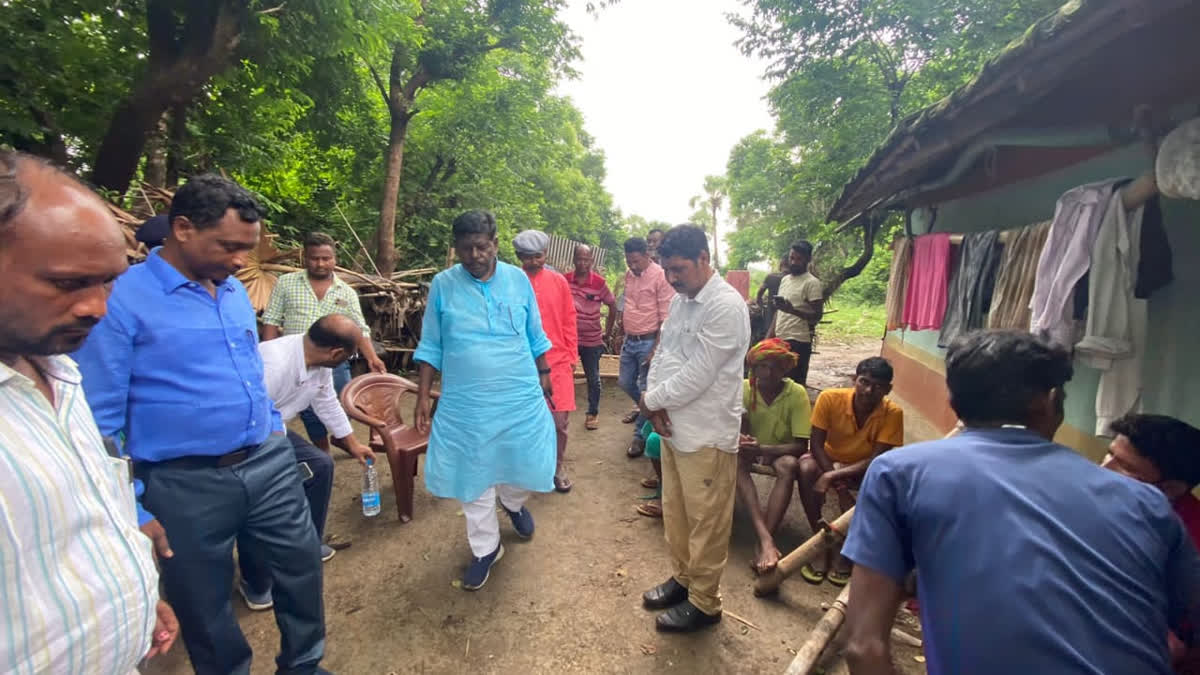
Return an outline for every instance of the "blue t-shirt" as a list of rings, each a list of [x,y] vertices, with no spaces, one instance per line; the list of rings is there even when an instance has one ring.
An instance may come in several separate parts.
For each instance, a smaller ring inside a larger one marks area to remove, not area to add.
[[[1169,627],[1194,614],[1200,586],[1200,558],[1164,496],[1156,489],[1097,466],[1071,450],[1023,429],[974,429],[953,438],[901,448],[877,457],[867,471],[843,554],[854,562],[900,581],[916,567],[929,675],[1035,675],[1043,673],[1170,674],[1166,638]]]

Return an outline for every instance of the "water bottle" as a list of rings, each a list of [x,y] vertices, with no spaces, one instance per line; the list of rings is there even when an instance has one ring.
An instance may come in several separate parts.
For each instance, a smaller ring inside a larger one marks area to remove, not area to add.
[[[364,516],[371,517],[377,516],[381,510],[378,476],[372,459],[368,459],[363,478],[363,485],[361,498],[363,511]]]

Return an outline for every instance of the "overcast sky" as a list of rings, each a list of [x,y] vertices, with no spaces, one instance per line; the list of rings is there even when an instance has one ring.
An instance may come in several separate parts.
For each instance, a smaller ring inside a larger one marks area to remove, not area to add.
[[[571,97],[586,119],[586,130],[594,136],[607,157],[607,186],[621,212],[675,224],[690,217],[689,198],[700,193],[706,174],[723,174],[730,149],[742,137],[758,129],[771,129],[774,125],[764,98],[768,85],[761,79],[765,64],[742,55],[734,45],[740,32],[726,21],[724,13],[741,9],[738,0],[624,0],[594,16],[586,14],[584,0],[572,0],[566,19],[582,40],[583,61],[577,65],[581,77],[560,86],[560,92]]]

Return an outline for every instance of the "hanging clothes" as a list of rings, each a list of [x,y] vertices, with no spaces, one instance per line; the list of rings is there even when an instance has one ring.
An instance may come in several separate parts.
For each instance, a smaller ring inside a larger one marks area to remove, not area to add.
[[[1038,262],[1050,228],[1051,220],[1012,231],[1004,247],[996,279],[987,325],[988,329],[1029,329],[1031,314],[1029,309],[1034,287]]]
[[[1137,271],[1134,294],[1136,298],[1143,299],[1149,298],[1153,293],[1170,284],[1173,280],[1173,257],[1163,220],[1160,197],[1154,196],[1144,204]]]
[[[1076,285],[1088,270],[1096,234],[1116,185],[1125,179],[1111,179],[1078,187],[1067,192],[1058,200],[1052,225],[1039,259],[1034,290],[1031,300],[1031,332],[1045,334],[1052,340],[1068,348],[1077,341],[1077,324],[1072,318]]]
[[[903,323],[914,330],[940,330],[946,309],[950,260],[950,235],[946,233],[934,233],[917,237],[913,245],[913,251],[903,314]]]
[[[1105,435],[1115,419],[1140,407],[1142,384],[1142,368],[1147,330],[1148,302],[1135,296],[1144,207],[1126,212],[1121,193],[1117,192],[1110,199],[1092,249],[1089,290],[1089,307],[1084,338],[1076,345],[1076,354],[1081,363],[1102,371],[1096,398],[1096,435]]]
[[[891,331],[904,326],[904,309],[913,249],[911,239],[907,237],[896,238],[894,244],[893,259],[891,265],[885,305],[887,330]]]
[[[987,312],[990,308],[997,271],[1002,251],[997,230],[964,235],[957,264],[948,291],[948,303],[939,338],[939,346],[946,347],[957,337],[984,327]]]

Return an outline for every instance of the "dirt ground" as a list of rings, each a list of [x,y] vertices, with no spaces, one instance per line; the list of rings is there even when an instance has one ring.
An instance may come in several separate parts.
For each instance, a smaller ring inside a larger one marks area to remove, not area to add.
[[[460,504],[428,495],[419,476],[414,521],[403,526],[396,518],[386,463],[381,473],[383,510],[379,518],[363,518],[358,498],[361,474],[354,461],[339,453],[327,532],[353,544],[324,565],[327,649],[323,666],[336,673],[363,674],[416,673],[782,673],[838,589],[828,584],[816,588],[797,578],[787,581],[775,599],[754,598],[749,564],[756,548],[752,528],[740,507],[736,512],[730,558],[723,582],[725,619],[713,629],[687,636],[657,634],[653,626],[654,614],[641,608],[640,593],[671,575],[660,522],[636,515],[641,478],[651,473],[648,460],[624,457],[631,427],[619,421],[631,405],[613,382],[606,382],[599,431],[584,431],[582,409],[572,417],[568,467],[576,486],[570,494],[536,495],[528,502],[538,528],[531,542],[518,541],[506,519],[501,517],[505,555],[482,590],[471,594],[454,587],[469,556]],[[821,388],[844,385],[858,360],[878,353],[878,339],[859,342],[821,344],[813,360],[810,385]],[[279,637],[271,612],[249,612],[237,596],[234,608],[255,652],[253,673],[272,673]],[[810,534],[796,499],[776,541],[783,551],[791,550]],[[146,672],[157,675],[190,673],[182,640],[170,654],[156,660]],[[916,649],[894,645],[896,661],[905,675],[924,674]],[[827,672],[846,672],[837,658]],[[764,499],[768,479],[757,477]],[[576,401],[586,402],[584,387],[579,386]],[[920,635],[909,617],[905,630]]]

